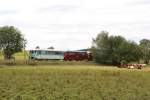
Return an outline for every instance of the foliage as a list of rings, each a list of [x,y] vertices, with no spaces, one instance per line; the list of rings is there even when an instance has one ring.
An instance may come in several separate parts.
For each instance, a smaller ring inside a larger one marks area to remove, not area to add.
[[[117,65],[119,65],[123,62],[125,63],[133,61],[139,61],[141,57],[142,53],[140,48],[136,43],[131,41],[127,41],[124,37],[120,36],[110,36],[109,37],[108,32],[103,31],[99,34],[98,35],[96,39],[93,39],[93,43],[92,50],[93,56],[96,62],[101,63]]]
[[[78,66],[74,67],[68,66],[60,67],[62,66],[48,67],[50,66],[32,67],[25,66],[23,67],[8,67],[0,68],[0,100],[149,100],[150,96],[150,83],[150,73],[145,71],[129,70],[118,69],[116,68],[102,67],[89,66],[91,67],[83,66]]]
[[[35,49],[40,49],[40,47],[38,46],[36,46]]]
[[[148,64],[150,59],[150,40],[146,39],[144,39],[140,41],[140,45],[143,53],[143,58],[145,63]]]
[[[23,37],[23,36],[20,31],[16,28],[12,26],[3,26],[5,27],[0,27],[0,49],[3,50],[4,58],[7,59],[11,59],[13,54],[22,50],[23,47],[25,47],[26,42],[24,38]]]
[[[93,45],[92,50],[91,48],[93,56],[95,61],[98,62],[102,63],[106,63],[106,61],[109,61],[109,55],[108,51],[109,53],[109,48],[108,43],[109,45],[108,38],[108,33],[104,31],[103,32],[102,31],[100,35],[99,33],[96,39],[93,39],[93,44],[92,42]]]
[[[54,47],[52,46],[50,47],[46,48],[48,49],[50,49],[54,50]]]

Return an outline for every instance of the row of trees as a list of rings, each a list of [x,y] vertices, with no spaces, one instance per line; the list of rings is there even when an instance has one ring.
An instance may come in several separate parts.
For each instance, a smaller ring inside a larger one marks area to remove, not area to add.
[[[105,31],[103,31],[95,38],[97,39],[93,39],[92,49],[91,49],[93,54],[94,60],[98,63],[106,64],[119,65],[122,63],[127,63],[135,61],[140,62],[140,60],[144,60],[144,63],[148,64],[150,59],[150,40],[144,39],[140,41],[140,44],[134,43],[136,42],[126,40],[124,37],[120,36],[109,36],[109,33]]]

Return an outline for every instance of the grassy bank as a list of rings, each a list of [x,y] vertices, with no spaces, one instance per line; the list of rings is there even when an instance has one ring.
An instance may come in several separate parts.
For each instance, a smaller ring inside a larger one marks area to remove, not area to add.
[[[133,70],[121,69],[113,67],[108,67],[92,65],[91,66],[77,65],[73,65],[75,66],[67,65],[62,67],[61,68],[59,64],[54,66],[41,66],[35,67],[37,66],[33,66],[9,67],[10,66],[0,68],[0,100],[149,100],[150,96],[150,75],[149,70],[145,69],[141,70]]]
[[[63,66],[70,65],[87,65],[85,66],[93,65],[97,65],[95,62],[91,61],[67,61],[53,60],[46,60],[48,61],[44,60],[39,61],[37,60],[0,60],[0,66],[27,66],[25,65],[32,66],[40,66],[44,65],[42,66],[48,65],[52,65],[50,66],[55,65]]]

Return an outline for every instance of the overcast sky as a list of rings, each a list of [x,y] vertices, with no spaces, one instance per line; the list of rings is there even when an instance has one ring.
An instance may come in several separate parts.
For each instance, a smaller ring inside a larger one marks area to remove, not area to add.
[[[28,41],[27,48],[29,49],[34,48],[39,45],[41,48],[45,48],[53,46],[57,49],[66,50],[70,50],[86,48],[90,47],[91,45],[92,38],[95,38],[98,33],[104,30],[109,32],[112,35],[121,35],[126,37],[127,39],[136,41],[137,43],[141,39],[145,38],[150,39],[150,0],[0,0],[0,26],[12,25],[18,28],[25,36]]]

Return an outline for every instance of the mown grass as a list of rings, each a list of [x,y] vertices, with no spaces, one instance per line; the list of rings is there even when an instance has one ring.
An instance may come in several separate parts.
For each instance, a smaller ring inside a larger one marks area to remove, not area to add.
[[[150,98],[150,72],[145,69],[141,70],[133,70],[121,69],[114,67],[108,67],[92,65],[91,66],[75,65],[68,65],[64,66],[56,65],[55,66],[51,65],[52,66],[31,66],[23,66],[19,67],[11,66],[12,67],[4,66],[0,68],[0,100],[149,100]]]

